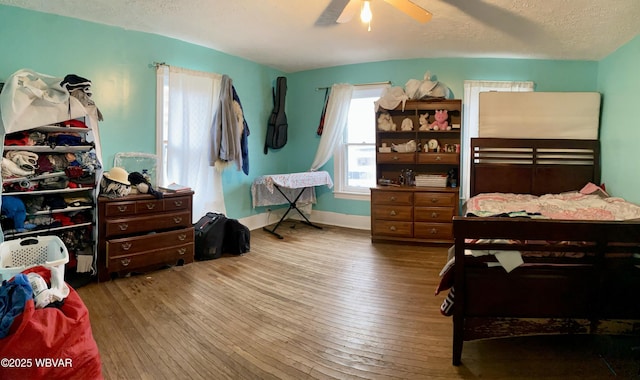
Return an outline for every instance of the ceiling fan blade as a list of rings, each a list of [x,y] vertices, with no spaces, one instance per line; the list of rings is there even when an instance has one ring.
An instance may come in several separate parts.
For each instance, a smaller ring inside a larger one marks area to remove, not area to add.
[[[385,1],[413,18],[421,23],[425,23],[431,20],[432,14],[428,11],[408,0],[383,0]]]
[[[322,13],[317,20],[315,24],[321,26],[335,25],[337,21],[347,6],[352,0],[332,0]]]
[[[336,20],[337,23],[344,23],[349,22],[360,9],[361,1],[359,0],[350,0],[340,15]]]

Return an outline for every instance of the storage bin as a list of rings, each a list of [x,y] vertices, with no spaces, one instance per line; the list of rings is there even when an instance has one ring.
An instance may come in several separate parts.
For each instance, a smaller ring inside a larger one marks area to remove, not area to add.
[[[64,273],[64,266],[69,260],[68,250],[60,238],[56,236],[37,236],[7,241],[0,243],[0,281],[8,280],[17,274],[29,268],[41,265],[49,268],[62,266],[62,273]]]

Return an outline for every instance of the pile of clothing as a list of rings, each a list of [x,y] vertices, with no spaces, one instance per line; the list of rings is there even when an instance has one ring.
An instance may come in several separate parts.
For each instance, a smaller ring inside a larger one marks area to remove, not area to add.
[[[64,133],[60,132],[46,133],[34,131],[32,132],[19,132],[8,134],[5,140],[5,146],[49,146],[54,147],[60,145],[73,146],[84,145],[88,146],[87,151],[72,153],[36,153],[31,151],[7,149],[1,163],[4,192],[62,189],[69,187],[73,188],[84,187],[95,187],[95,180],[96,171],[102,168],[93,148],[93,143],[85,141],[79,134],[74,132]],[[73,124],[83,123],[78,120],[72,120]]]
[[[55,227],[67,226],[89,222],[92,220],[91,211],[86,209],[64,213],[60,213],[33,215],[40,211],[50,211],[70,207],[89,206],[94,204],[89,196],[83,196],[75,194],[48,194],[46,195],[22,196],[2,195],[2,201],[0,219],[4,233],[9,235],[14,232],[20,232],[47,229]]]

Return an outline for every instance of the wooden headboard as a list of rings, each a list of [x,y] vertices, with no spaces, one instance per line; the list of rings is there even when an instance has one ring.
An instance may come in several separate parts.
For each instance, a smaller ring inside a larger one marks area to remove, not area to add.
[[[496,192],[540,195],[550,193],[558,193],[580,189],[589,182],[600,184],[600,149],[598,140],[547,139],[471,138],[471,162],[470,195],[473,196],[481,193]]]

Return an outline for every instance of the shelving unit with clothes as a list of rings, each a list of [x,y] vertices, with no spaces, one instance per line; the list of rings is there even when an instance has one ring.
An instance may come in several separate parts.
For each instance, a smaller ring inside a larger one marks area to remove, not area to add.
[[[0,95],[0,112],[3,131],[1,224],[4,241],[32,236],[55,235],[60,237],[69,251],[69,262],[65,269],[65,278],[72,283],[91,279],[96,273],[97,236],[96,215],[98,185],[102,170],[98,126],[101,116],[96,106],[90,99],[90,81],[76,76],[68,76],[63,80],[28,71],[23,69],[12,76]],[[24,92],[34,92],[33,86],[37,83],[41,91],[50,93],[24,105]],[[70,78],[84,80],[79,88],[66,80]]]

